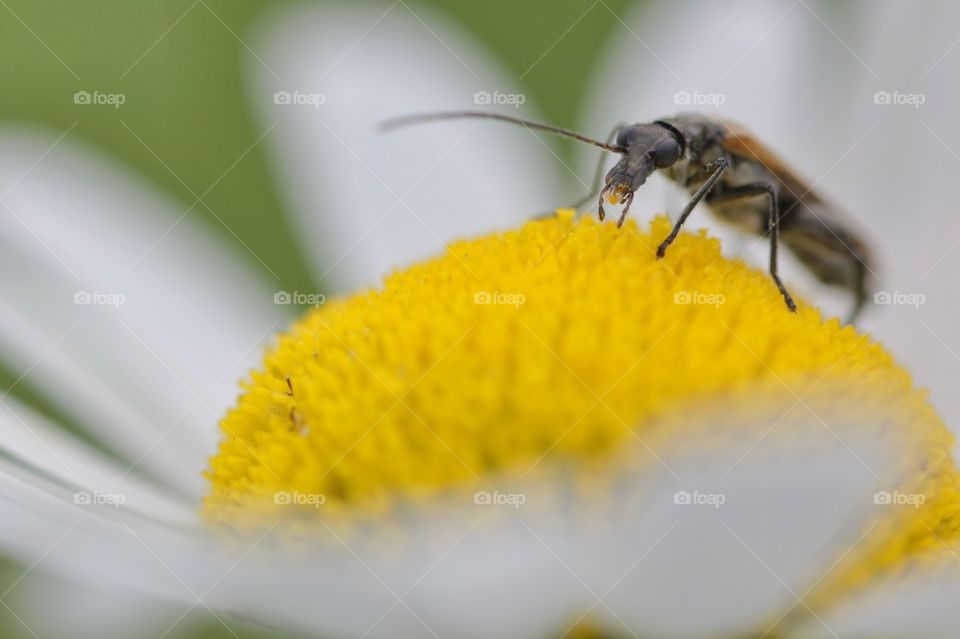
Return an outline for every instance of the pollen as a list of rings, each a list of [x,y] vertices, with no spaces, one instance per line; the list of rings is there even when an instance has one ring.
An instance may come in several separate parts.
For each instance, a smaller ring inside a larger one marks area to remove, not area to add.
[[[803,392],[813,380],[851,377],[865,381],[896,410],[912,416],[909,428],[926,443],[921,472],[925,501],[868,553],[851,553],[819,591],[832,594],[895,570],[955,542],[960,534],[957,473],[949,453],[954,440],[907,374],[879,344],[800,300],[797,313],[786,312],[781,295],[766,273],[722,256],[720,242],[704,233],[681,233],[663,260],[656,260],[656,248],[671,229],[670,221],[659,216],[644,230],[631,221],[621,228],[561,210],[555,218],[530,222],[517,229],[451,244],[444,254],[391,274],[380,289],[365,291],[312,308],[277,339],[259,368],[248,375],[237,403],[221,421],[222,440],[206,474],[211,486],[201,509],[213,527],[237,529],[277,520],[294,505],[307,517],[363,506],[387,509],[399,495],[425,496],[544,458],[595,462],[631,443],[664,408],[741,390],[747,385],[775,380]]]

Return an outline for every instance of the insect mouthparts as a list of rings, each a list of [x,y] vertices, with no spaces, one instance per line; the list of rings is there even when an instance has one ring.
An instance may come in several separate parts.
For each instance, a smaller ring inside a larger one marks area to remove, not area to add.
[[[609,203],[615,205],[620,203],[625,197],[629,191],[629,188],[623,182],[615,185],[612,185],[606,189],[607,194],[606,198]]]

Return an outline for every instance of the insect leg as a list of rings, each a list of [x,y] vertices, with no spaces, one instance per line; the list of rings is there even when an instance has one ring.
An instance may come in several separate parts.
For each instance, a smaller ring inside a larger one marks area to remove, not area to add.
[[[618,228],[622,227],[626,219],[633,201],[634,197],[634,192],[629,192],[625,197],[624,205],[620,216],[617,223]]]
[[[869,291],[868,280],[868,268],[865,262],[857,256],[853,255],[856,259],[855,271],[856,270],[854,287],[855,289],[855,301],[854,306],[847,319],[847,324],[853,324],[856,320],[863,309],[868,300]]]
[[[847,319],[847,323],[853,323],[858,314],[871,298],[876,282],[876,276],[868,247],[863,239],[852,230],[829,216],[830,210],[816,210],[817,203],[793,204],[788,212],[781,212],[781,238],[783,243],[818,280],[826,284],[841,286],[854,295],[854,309]],[[785,206],[790,199],[781,197],[780,205]]]
[[[778,274],[778,256],[780,219],[777,195],[774,185],[768,182],[758,182],[731,188],[708,198],[708,203],[717,203],[755,196],[766,195],[769,199],[769,204],[767,219],[767,229],[770,234],[770,245],[769,272],[783,297],[787,307],[792,312],[796,312],[796,305],[791,295],[782,282]]]
[[[706,181],[696,192],[681,213],[680,217],[667,237],[659,246],[657,250],[657,258],[661,259],[665,254],[666,249],[670,246],[675,239],[687,218],[695,207],[711,190],[729,165],[729,160],[725,157],[721,157],[716,163],[717,167],[711,175]]]

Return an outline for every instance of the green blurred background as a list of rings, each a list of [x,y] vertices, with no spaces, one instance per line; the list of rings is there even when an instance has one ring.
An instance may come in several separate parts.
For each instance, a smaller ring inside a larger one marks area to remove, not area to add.
[[[0,0],[0,117],[3,125],[40,126],[99,147],[179,200],[184,211],[203,193],[262,135],[247,100],[246,72],[251,54],[245,43],[264,11],[301,3],[253,0]],[[442,11],[462,25],[519,77],[549,48],[549,53],[524,77],[524,92],[544,108],[543,118],[572,127],[579,119],[580,97],[608,32],[617,27],[617,17],[635,4],[624,0],[563,0],[406,0],[411,8],[428,7]],[[291,289],[317,290],[303,256],[293,242],[263,145],[257,145],[217,184],[189,214],[202,220],[245,258],[247,244]],[[232,637],[231,632],[199,607],[186,616],[167,637]],[[77,109],[72,94],[82,90],[125,94],[123,109]],[[0,637],[15,639],[35,637],[10,608],[0,607]],[[0,591],[13,601],[26,567],[7,562],[0,565]],[[233,631],[244,637],[282,637],[230,620]],[[21,372],[0,370],[0,389],[12,386]],[[568,161],[572,146],[559,146]],[[575,22],[577,27],[560,39]],[[253,268],[265,268],[252,259]],[[390,3],[369,3],[386,8]]]

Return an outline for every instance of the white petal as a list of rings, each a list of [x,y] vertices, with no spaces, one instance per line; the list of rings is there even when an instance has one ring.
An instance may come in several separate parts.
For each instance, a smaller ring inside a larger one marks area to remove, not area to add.
[[[352,570],[350,558],[317,557],[331,572],[293,577],[294,592],[327,593],[332,578],[360,617],[325,617],[289,609],[283,617],[278,603],[247,594],[244,605],[278,623],[282,618],[322,635],[368,633],[372,637],[443,636],[557,636],[582,618],[614,635],[663,636],[737,636],[761,633],[794,604],[833,562],[870,531],[878,489],[898,485],[917,461],[909,444],[901,441],[905,428],[869,407],[841,408],[833,394],[814,392],[800,406],[789,393],[758,394],[757,410],[726,402],[704,402],[695,410],[673,414],[669,436],[653,433],[618,459],[587,468],[550,467],[522,477],[501,477],[479,487],[508,499],[504,504],[477,505],[469,491],[453,492],[444,502],[414,510],[397,532],[401,549],[384,550],[383,539],[342,535],[356,563],[369,570],[366,588]],[[722,506],[676,504],[674,496],[685,490],[701,495],[723,495]],[[363,624],[394,594],[402,599],[371,627]],[[510,496],[525,499],[514,508]],[[386,521],[380,530],[395,530]]]
[[[217,438],[216,422],[236,392],[235,380],[258,355],[259,341],[271,333],[281,315],[261,278],[248,270],[186,211],[188,205],[173,203],[87,147],[49,133],[4,132],[0,137],[0,269],[17,277],[5,277],[0,284],[0,353],[11,370],[24,376],[16,385],[30,386],[107,447],[145,470],[194,495],[203,489],[199,473]]]
[[[64,430],[15,400],[7,397],[0,411],[0,427],[5,435],[0,450],[17,462],[7,471],[26,481],[36,477],[30,469],[44,473],[73,489],[75,503],[95,505],[99,501],[114,501],[118,506],[147,517],[159,519],[177,525],[192,525],[195,521],[195,507],[164,491],[159,487],[140,480],[128,472],[130,464],[116,462]]]
[[[79,583],[63,580],[37,570],[27,574],[5,598],[5,602],[16,615],[18,622],[40,637],[70,637],[74,639],[143,639],[159,637],[173,626],[168,636],[180,636],[193,619],[177,620],[187,605],[180,603],[163,602],[154,597],[146,596],[134,590],[104,583],[93,584],[88,581]]]
[[[956,637],[960,622],[960,612],[956,604],[960,595],[960,570],[952,566],[931,571],[923,571],[892,583],[882,583],[877,587],[850,597],[837,608],[822,615],[822,622],[811,622],[792,631],[791,636],[807,638],[824,637],[869,637],[877,639],[891,639],[905,637],[922,637],[932,639],[946,639]],[[953,563],[956,557],[945,552],[943,561]]]
[[[419,529],[425,522],[437,524],[437,512],[430,510],[425,518],[396,522],[423,533],[400,563],[381,547],[365,545],[364,541],[351,539],[349,546],[333,542],[307,561],[302,556],[291,563],[282,538],[271,537],[272,528],[249,542],[215,546],[205,536],[130,516],[122,509],[90,509],[73,504],[68,490],[34,477],[25,483],[9,475],[0,458],[0,517],[5,523],[0,530],[0,549],[35,564],[38,569],[109,590],[120,586],[156,597],[192,604],[200,602],[221,614],[230,613],[276,626],[329,636],[357,636],[370,629],[370,636],[417,637],[424,635],[423,622],[396,601],[400,593],[423,577],[457,545],[455,536],[444,539],[435,528]],[[490,596],[489,587],[506,583],[502,577],[510,574],[512,584],[527,584],[543,593],[540,608],[524,607],[523,614],[479,624],[480,632],[459,632],[464,636],[501,636],[487,631],[492,628],[523,629],[522,636],[537,636],[563,600],[553,598],[546,578],[562,570],[552,563],[543,567],[545,551],[531,554],[536,543],[530,536],[516,537],[514,543],[493,544],[480,535],[464,541],[463,547],[496,558],[488,572],[498,578],[485,583],[480,594]],[[450,595],[427,598],[432,625],[440,625],[433,617],[446,615],[443,599]],[[454,565],[476,571],[478,555],[467,551]],[[453,616],[446,621],[462,631],[465,623]],[[445,576],[462,578],[462,569]],[[461,597],[453,597],[459,607],[465,603]]]
[[[611,632],[671,637],[760,633],[869,528],[877,487],[897,487],[916,462],[902,424],[892,424],[880,407],[841,406],[835,394],[810,393],[799,406],[792,394],[751,389],[758,404],[703,401],[695,408],[668,414],[644,431],[644,440],[614,459],[568,467],[549,459],[529,473],[513,473],[433,499],[397,506],[396,515],[349,535],[334,514],[328,517],[330,535],[314,554],[297,555],[273,527],[248,542],[212,548],[206,539],[118,511],[93,512],[77,508],[55,486],[26,485],[0,473],[0,517],[9,524],[0,529],[0,545],[32,558],[46,552],[45,567],[91,578],[112,580],[189,603],[198,596],[216,609],[237,612],[269,624],[323,636],[419,637],[427,635],[478,637],[559,635],[581,616]],[[500,491],[492,503],[477,503],[477,489]],[[723,495],[721,507],[698,503],[697,495]],[[678,503],[681,490],[691,491],[691,504]]]
[[[415,511],[402,521],[385,521],[382,529],[398,532],[401,545],[391,549],[387,539],[376,533],[367,538],[338,534],[339,540],[319,532],[330,545],[326,551],[294,562],[277,558],[271,566],[258,568],[253,563],[239,566],[233,579],[224,580],[212,595],[212,600],[234,609],[245,610],[271,625],[277,624],[317,636],[357,636],[411,638],[427,636],[488,637],[548,637],[577,606],[581,590],[549,549],[543,546],[521,521],[512,516],[503,519],[476,512],[470,494],[459,493],[442,502],[447,511]],[[281,597],[263,597],[262,583],[278,583],[278,567],[287,586]]]
[[[566,203],[549,187],[548,170],[554,161],[546,147],[550,139],[540,141],[522,128],[495,123],[461,122],[432,124],[386,134],[378,131],[379,122],[398,115],[437,110],[482,109],[531,116],[530,101],[522,107],[474,104],[474,94],[479,91],[514,96],[520,92],[466,34],[426,8],[399,3],[376,9],[331,5],[300,7],[284,12],[270,22],[256,48],[276,77],[258,62],[253,66],[260,79],[252,89],[252,99],[266,126],[278,125],[268,140],[301,227],[305,254],[313,256],[318,277],[340,291],[376,284],[390,270],[418,258],[442,252],[450,240],[508,226]],[[292,104],[275,104],[275,92],[285,92]],[[322,105],[294,104],[299,100],[322,99]]]
[[[177,565],[196,557],[195,533],[140,516],[124,506],[77,504],[74,499],[75,487],[48,480],[35,473],[29,473],[0,459],[0,512],[5,526],[0,536],[0,550],[29,564],[43,559],[43,569],[71,578],[88,580],[92,583],[115,583],[169,596],[182,596],[163,564]]]
[[[619,494],[627,506],[640,496],[646,503],[637,517],[611,522],[613,531],[597,539],[593,549],[603,549],[603,561],[597,561],[597,552],[581,557],[582,565],[596,570],[592,588],[603,600],[593,611],[605,621],[610,632],[669,637],[712,636],[759,636],[792,607],[837,559],[871,530],[876,511],[873,496],[883,486],[900,485],[908,468],[916,462],[915,452],[895,449],[905,427],[869,406],[841,407],[834,393],[815,390],[797,404],[789,393],[753,390],[756,407],[747,409],[722,399],[700,402],[698,406],[669,417],[669,421],[687,425],[678,442],[645,441],[665,462],[658,475],[627,481]]]
[[[960,67],[960,52],[955,25],[960,18],[960,5],[943,1],[930,11],[916,11],[898,3],[876,4],[875,17],[870,27],[857,26],[869,36],[865,56],[875,64],[879,79],[868,77],[847,98],[856,103],[852,116],[863,126],[877,121],[876,128],[854,149],[833,176],[837,191],[867,222],[880,259],[881,289],[891,294],[892,304],[878,306],[863,322],[868,326],[876,320],[875,333],[915,375],[918,383],[931,389],[931,400],[954,430],[960,425],[960,399],[954,381],[960,372],[960,298],[957,294],[956,274],[960,268],[960,221],[954,210],[956,176],[960,170],[960,128],[957,124],[956,106],[960,98],[960,88],[954,80]],[[922,106],[877,104],[872,98],[875,91],[924,96]],[[902,33],[922,33],[924,37],[912,39],[909,47],[890,47],[890,43]]]

